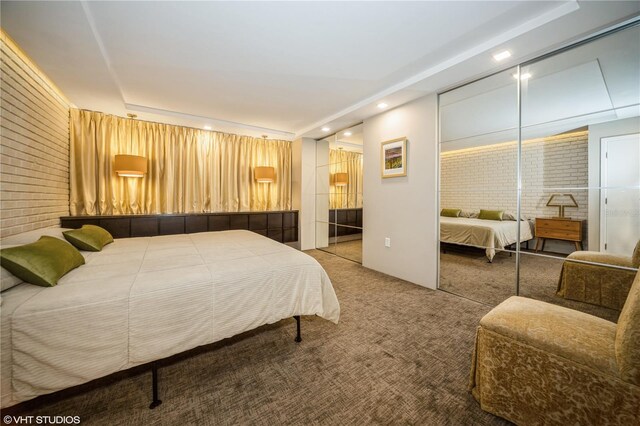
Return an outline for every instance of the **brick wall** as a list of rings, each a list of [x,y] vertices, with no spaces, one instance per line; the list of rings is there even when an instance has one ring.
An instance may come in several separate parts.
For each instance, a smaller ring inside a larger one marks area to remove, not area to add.
[[[522,146],[522,214],[528,218],[557,216],[558,208],[547,207],[546,203],[550,195],[555,192],[572,193],[580,208],[566,208],[566,215],[576,219],[588,219],[588,163],[588,131],[581,131],[556,136],[525,141]],[[459,208],[468,210],[489,209],[502,209],[516,213],[516,170],[517,144],[513,142],[441,153],[441,208]],[[580,190],[569,188],[585,188]]]
[[[1,72],[0,167],[0,237],[59,224],[59,217],[69,213],[69,103],[59,91],[2,31],[0,45]]]

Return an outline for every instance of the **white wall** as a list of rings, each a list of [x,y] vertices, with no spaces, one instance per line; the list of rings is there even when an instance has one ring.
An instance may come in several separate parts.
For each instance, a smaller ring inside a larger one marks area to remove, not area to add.
[[[437,177],[436,168],[438,152],[436,127],[437,115],[437,97],[434,93],[364,121],[364,153],[363,266],[430,288],[436,288],[437,278]],[[407,161],[407,176],[382,180],[380,174],[380,142],[404,136],[408,138]],[[384,247],[385,237],[391,237],[391,248]]]
[[[599,188],[600,185],[601,147],[601,138],[638,133],[640,132],[640,117],[633,117],[625,119],[599,124],[589,126],[589,151],[588,155],[589,173],[589,188]],[[589,246],[593,250],[599,250],[600,244],[600,191],[597,189],[591,189],[589,192],[589,225],[588,236]]]
[[[315,183],[316,167],[316,140],[309,138],[301,138],[292,142],[292,208],[299,210],[299,231],[298,242],[295,246],[302,250],[306,250],[315,248],[315,224],[316,218],[315,213],[316,209],[315,205],[316,191]]]

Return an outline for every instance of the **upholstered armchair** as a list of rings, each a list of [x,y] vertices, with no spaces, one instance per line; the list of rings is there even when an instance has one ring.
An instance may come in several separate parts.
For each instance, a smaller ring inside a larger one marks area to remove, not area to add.
[[[522,297],[511,297],[483,317],[477,330],[476,345],[473,356],[470,388],[482,409],[521,425],[572,425],[576,424],[603,425],[637,425],[640,421],[640,272],[636,276],[617,324],[574,310]]]
[[[576,251],[569,255],[564,261],[561,272],[556,295],[569,299],[602,306],[613,309],[620,310],[624,304],[635,275],[635,270],[617,268],[615,267],[632,268],[638,268],[640,264],[640,240],[639,240],[632,255],[628,257],[589,251]],[[588,264],[581,262],[595,262],[601,265]]]

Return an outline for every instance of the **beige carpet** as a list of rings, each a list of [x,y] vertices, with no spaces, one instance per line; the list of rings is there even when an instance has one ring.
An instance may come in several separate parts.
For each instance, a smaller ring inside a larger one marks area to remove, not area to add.
[[[356,262],[362,264],[362,239],[349,241],[339,242],[336,245],[336,254],[342,257]]]
[[[78,415],[85,425],[148,425],[152,424],[245,425],[367,424],[468,425],[507,424],[502,420],[482,411],[466,389],[476,326],[489,307],[440,291],[432,291],[364,268],[356,263],[318,251],[311,251],[329,273],[341,304],[342,314],[340,324],[336,325],[316,317],[302,318],[302,343],[294,344],[295,322],[289,319],[198,350],[160,369],[160,395],[164,403],[154,410],[149,410],[150,376],[149,372],[130,372],[109,377],[57,396],[46,396],[21,406],[19,412],[34,415]]]
[[[492,263],[488,263],[483,250],[470,248],[452,246],[446,245],[446,254],[441,251],[440,266],[440,289],[474,300],[494,306],[498,304],[515,293],[515,269],[516,261],[515,254],[511,256],[505,252],[497,253]],[[520,295],[567,307],[601,317],[610,321],[616,322],[619,315],[618,311],[589,304],[568,300],[555,296],[563,260],[559,258],[553,259],[522,252],[520,267]]]
[[[361,238],[356,240],[334,242],[330,243],[328,247],[320,249],[321,250],[328,253],[335,254],[346,259],[362,264],[362,242]]]

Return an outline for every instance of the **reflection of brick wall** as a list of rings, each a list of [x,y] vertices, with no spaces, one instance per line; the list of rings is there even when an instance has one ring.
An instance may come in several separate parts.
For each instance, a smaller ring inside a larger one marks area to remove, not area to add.
[[[587,130],[555,136],[525,141],[522,146],[522,214],[528,218],[557,216],[558,209],[545,206],[551,192],[572,193],[580,208],[566,208],[566,215],[576,219],[587,219],[588,179],[588,135]],[[516,212],[516,165],[517,145],[514,141],[506,143],[447,152],[441,154],[441,207],[446,208],[460,208],[464,210],[499,209]],[[573,188],[584,188],[579,191]]]
[[[69,215],[69,106],[67,102],[15,45],[3,35],[0,45],[2,56],[2,75],[1,101],[2,107],[0,191],[0,233],[2,237],[34,229],[60,224],[59,216]]]

